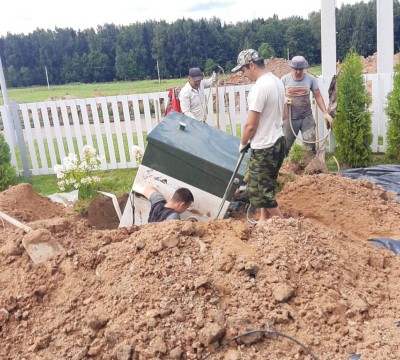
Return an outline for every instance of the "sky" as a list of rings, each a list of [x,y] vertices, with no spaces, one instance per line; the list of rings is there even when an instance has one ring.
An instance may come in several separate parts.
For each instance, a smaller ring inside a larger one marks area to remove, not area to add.
[[[75,30],[83,30],[89,28],[96,29],[98,25],[110,24],[119,25],[127,25],[137,22],[143,22],[147,20],[164,20],[170,23],[182,18],[190,18],[196,20],[203,18],[209,19],[215,16],[225,23],[232,23],[259,18],[267,19],[275,14],[281,19],[292,16],[298,16],[306,18],[313,11],[319,11],[321,6],[321,0],[265,0],[248,2],[241,0],[196,0],[188,1],[166,0],[114,0],[110,1],[76,0],[57,1],[53,0],[13,0],[2,2],[1,8],[0,36],[5,36],[9,33],[14,34],[28,34],[37,29],[71,28]],[[339,9],[342,4],[353,4],[363,0],[336,0],[336,5]]]

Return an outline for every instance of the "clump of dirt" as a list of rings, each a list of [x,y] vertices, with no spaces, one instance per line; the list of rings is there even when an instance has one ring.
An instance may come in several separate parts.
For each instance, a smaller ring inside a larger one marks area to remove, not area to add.
[[[62,255],[35,267],[21,245],[22,230],[0,226],[0,359],[203,359],[229,340],[250,330],[263,329],[289,336],[254,334],[240,338],[206,359],[312,359],[310,352],[320,359],[346,359],[352,354],[360,354],[362,359],[397,359],[400,342],[399,330],[400,296],[400,259],[393,252],[370,245],[368,238],[377,236],[400,238],[400,204],[394,201],[395,196],[366,181],[352,180],[336,174],[298,175],[285,185],[278,198],[286,219],[273,218],[252,228],[246,221],[229,219],[199,223],[173,221],[109,230],[100,230],[93,227],[87,219],[74,220],[64,216],[44,218],[49,204],[39,195],[32,196],[31,205],[36,208],[36,216],[66,250]],[[11,204],[15,195],[13,188],[1,194],[2,203]],[[290,338],[300,341],[304,348],[293,342]]]

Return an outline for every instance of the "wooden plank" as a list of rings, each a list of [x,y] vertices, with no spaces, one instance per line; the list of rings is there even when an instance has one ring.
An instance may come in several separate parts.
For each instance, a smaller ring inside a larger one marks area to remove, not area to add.
[[[213,108],[213,96],[215,93],[215,89],[213,88],[208,88],[204,90],[206,110],[207,112],[206,122],[211,126],[217,127],[217,123]]]
[[[121,102],[123,113],[123,118],[125,127],[125,131],[127,139],[128,146],[129,152],[129,159],[130,159],[127,163],[127,167],[132,167],[137,165],[136,160],[133,153],[133,144],[134,146],[133,133],[131,123],[128,98],[125,94],[124,96],[117,96],[117,101]]]
[[[75,100],[66,100],[67,107],[68,106],[69,106],[71,113],[73,122],[73,126],[75,135],[75,140],[77,141],[78,147],[78,154],[76,155],[79,155],[83,147],[84,143],[84,142],[81,131],[80,125],[80,121],[79,116],[77,110],[77,101]]]
[[[76,99],[76,104],[80,107],[82,119],[82,122],[85,135],[85,143],[92,147],[93,147],[92,133],[91,131],[90,124],[87,107],[87,103],[86,99],[78,99],[77,101]]]
[[[238,91],[239,99],[239,105],[240,113],[239,111],[240,117],[241,131],[243,131],[243,127],[247,117],[247,103],[246,92],[247,90],[245,86],[235,86],[235,91]]]
[[[97,104],[101,104],[102,103],[96,100],[100,98],[95,99],[94,98],[90,99],[87,99],[87,104],[90,104],[93,120],[93,125],[97,142],[97,150],[100,156],[101,160],[101,162],[100,169],[105,170],[107,169],[107,165],[106,156],[103,139],[103,135],[97,107]]]
[[[232,127],[233,134],[234,136],[238,136],[237,128],[236,115],[235,97],[236,93],[235,92],[235,88],[231,86],[227,87],[226,88],[226,92],[229,106],[228,109],[228,117],[230,117],[230,124],[233,128]]]
[[[227,132],[227,124],[225,110],[225,103],[224,90],[223,86],[218,88],[218,93],[216,93],[216,97],[218,97],[218,102],[217,100],[218,106],[219,118],[220,128],[222,131]],[[228,132],[231,134],[231,131]]]
[[[30,103],[29,105],[28,103],[28,108],[32,111],[32,115],[37,144],[39,152],[39,161],[40,159],[39,172],[41,174],[48,174],[48,165],[46,152],[43,139],[40,121],[38,112],[37,103]]]
[[[66,157],[63,139],[62,130],[60,125],[60,121],[58,116],[58,112],[55,101],[49,101],[51,102],[46,102],[46,105],[51,111],[53,122],[53,126],[57,143],[57,146],[60,157],[61,162]]]
[[[134,111],[134,120],[137,136],[138,142],[138,146],[144,151],[145,147],[144,146],[144,138],[142,128],[142,123],[139,105],[139,99],[137,95],[128,95],[128,100],[132,102],[133,109]]]
[[[66,103],[64,100],[59,100],[61,101],[56,101],[57,107],[61,108],[61,113],[63,121],[63,126],[67,142],[68,150],[68,154],[75,154],[75,150],[72,135],[71,129],[68,112],[67,108]]]
[[[43,102],[38,104],[38,108],[39,107],[41,111],[44,128],[47,142],[47,149],[48,147],[51,163],[51,167],[47,173],[54,174],[54,166],[57,165],[57,161],[56,154],[53,141],[54,137],[52,134],[52,131],[48,115],[48,109],[46,103]]]
[[[111,127],[109,115],[108,110],[108,105],[106,99],[107,98],[99,98],[102,110],[104,127],[104,130],[106,134],[106,138],[109,157],[110,158],[109,167],[111,169],[116,169],[117,165],[114,147]]]
[[[31,124],[29,117],[28,109],[27,104],[20,104],[20,109],[22,114],[24,127],[25,140],[28,144],[28,146],[32,167],[32,175],[39,175],[40,171],[37,158],[33,133],[34,129],[32,129]]]
[[[114,124],[114,128],[117,140],[117,144],[119,153],[119,167],[127,168],[126,159],[125,153],[124,144],[122,133],[121,124],[119,113],[119,109],[118,104],[117,97],[108,97],[107,100],[111,103],[113,114]]]
[[[144,115],[146,130],[147,133],[151,132],[151,131],[153,128],[152,122],[152,118],[149,103],[149,98],[148,94],[139,94],[138,96],[139,100],[142,100],[143,107],[144,111]]]

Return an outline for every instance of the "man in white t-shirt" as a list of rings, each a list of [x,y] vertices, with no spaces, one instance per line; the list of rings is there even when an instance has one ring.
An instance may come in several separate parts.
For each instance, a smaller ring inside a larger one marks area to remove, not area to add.
[[[240,51],[237,61],[237,65],[231,72],[241,71],[244,76],[255,83],[249,93],[247,100],[249,110],[242,134],[239,152],[246,151],[250,145],[251,153],[247,171],[247,180],[249,201],[254,206],[261,209],[259,221],[263,221],[272,216],[284,217],[276,201],[277,178],[286,153],[286,145],[282,128],[282,121],[285,97],[284,86],[280,79],[267,70],[264,63],[264,59],[259,56],[258,52],[252,49]]]
[[[188,81],[180,91],[179,94],[180,105],[182,113],[199,121],[206,122],[207,112],[207,106],[204,89],[212,87],[218,80],[218,66],[212,67],[213,75],[208,79],[203,79],[203,74],[200,68],[190,68],[189,71]]]

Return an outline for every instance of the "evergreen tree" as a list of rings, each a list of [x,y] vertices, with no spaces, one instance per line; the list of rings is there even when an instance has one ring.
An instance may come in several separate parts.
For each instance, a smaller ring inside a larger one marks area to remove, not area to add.
[[[372,127],[371,114],[368,108],[371,101],[365,87],[364,79],[362,75],[362,63],[359,55],[353,51],[350,51],[343,63],[337,82],[338,111],[333,127],[336,143],[335,153],[339,161],[346,164],[351,167],[365,167],[371,165],[372,159],[372,152],[371,148],[372,138]]]
[[[16,173],[11,163],[11,158],[10,151],[9,147],[4,138],[3,134],[0,133],[0,191],[4,190],[10,185],[14,183],[16,179]]]
[[[385,111],[388,117],[387,132],[387,139],[386,156],[389,162],[393,162],[400,163],[400,64],[396,64],[393,82],[393,89],[389,93],[387,97],[388,102]]]

